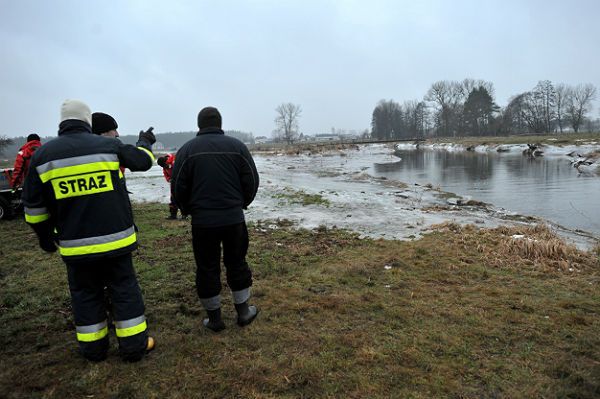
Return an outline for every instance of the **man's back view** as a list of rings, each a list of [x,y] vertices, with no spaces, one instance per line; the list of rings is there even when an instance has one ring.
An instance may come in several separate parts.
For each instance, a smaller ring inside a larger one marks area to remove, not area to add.
[[[182,213],[191,215],[193,246],[197,268],[196,275],[196,289],[201,302],[208,314],[208,319],[204,319],[204,325],[215,332],[225,328],[221,315],[221,302],[220,259],[222,246],[228,284],[231,290],[238,317],[238,324],[242,326],[251,323],[258,311],[256,307],[248,305],[252,280],[252,273],[246,261],[248,246],[248,235],[243,210],[254,200],[259,184],[259,179],[254,162],[246,146],[240,140],[224,135],[220,113],[216,108],[206,107],[199,112],[198,119],[199,132],[196,137],[185,144],[177,153],[171,181],[173,196]]]
[[[125,360],[134,361],[141,359],[147,349],[153,348],[153,340],[148,337],[142,296],[133,268],[131,252],[138,246],[132,213],[120,166],[123,165],[133,171],[145,171],[151,167],[154,157],[150,148],[155,139],[153,133],[141,132],[137,146],[125,145],[115,139],[92,134],[90,108],[78,100],[66,100],[62,106],[58,137],[37,150],[31,161],[30,170],[25,182],[23,196],[26,220],[37,234],[41,249],[54,253],[58,249],[66,265],[78,340],[81,352],[88,360],[99,361],[106,358],[109,345],[107,318],[103,292],[106,285],[112,301],[116,332],[121,355]]]

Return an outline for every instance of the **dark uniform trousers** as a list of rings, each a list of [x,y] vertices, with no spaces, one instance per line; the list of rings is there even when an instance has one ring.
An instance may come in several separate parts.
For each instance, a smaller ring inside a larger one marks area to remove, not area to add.
[[[147,334],[143,299],[133,266],[131,253],[115,257],[104,257],[89,261],[75,263],[66,261],[72,304],[80,349],[83,355],[90,360],[102,360],[106,358],[109,345],[106,302],[104,295],[104,287],[108,288],[118,340],[120,355],[126,360],[139,360],[146,350]]]
[[[177,216],[178,208],[176,204],[172,193],[171,192],[169,206],[169,211],[171,216]]]
[[[217,227],[203,227],[196,225],[192,225],[193,248],[197,267],[196,274],[196,286],[199,299],[215,297],[220,294],[222,287],[220,276],[221,244],[223,251],[223,262],[226,268],[226,276],[229,287],[233,292],[245,290],[252,285],[252,273],[246,261],[248,246],[248,233],[245,221],[239,224]]]

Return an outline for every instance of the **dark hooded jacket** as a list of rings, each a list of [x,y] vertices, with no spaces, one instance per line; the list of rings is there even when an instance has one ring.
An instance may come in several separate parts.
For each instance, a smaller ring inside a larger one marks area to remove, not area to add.
[[[259,186],[259,178],[254,161],[247,148],[242,142],[235,138],[225,135],[221,129],[215,128],[206,128],[200,130],[196,137],[189,141],[177,152],[171,180],[172,190],[176,203],[183,213],[192,215],[192,224],[210,227],[233,225],[244,221],[243,211],[254,199]]]

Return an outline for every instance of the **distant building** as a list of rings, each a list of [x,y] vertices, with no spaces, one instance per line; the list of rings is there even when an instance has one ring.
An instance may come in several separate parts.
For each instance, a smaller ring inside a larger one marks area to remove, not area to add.
[[[315,141],[338,141],[340,140],[340,136],[336,134],[324,133],[326,134],[316,134],[315,137],[314,135]]]
[[[270,140],[265,136],[257,136],[254,140],[256,144],[262,144],[267,142]]]

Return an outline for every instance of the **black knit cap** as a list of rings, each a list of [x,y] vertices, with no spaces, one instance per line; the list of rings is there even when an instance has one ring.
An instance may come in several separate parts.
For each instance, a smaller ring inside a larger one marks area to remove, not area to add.
[[[222,128],[222,119],[220,114],[217,108],[213,107],[205,107],[199,112],[198,117],[198,125],[199,129],[210,128]]]
[[[27,136],[27,142],[35,140],[40,141],[40,138],[38,134],[32,133]]]
[[[107,132],[111,130],[115,130],[119,127],[116,121],[112,116],[101,112],[96,112],[92,114],[92,133],[99,135],[103,133]]]

